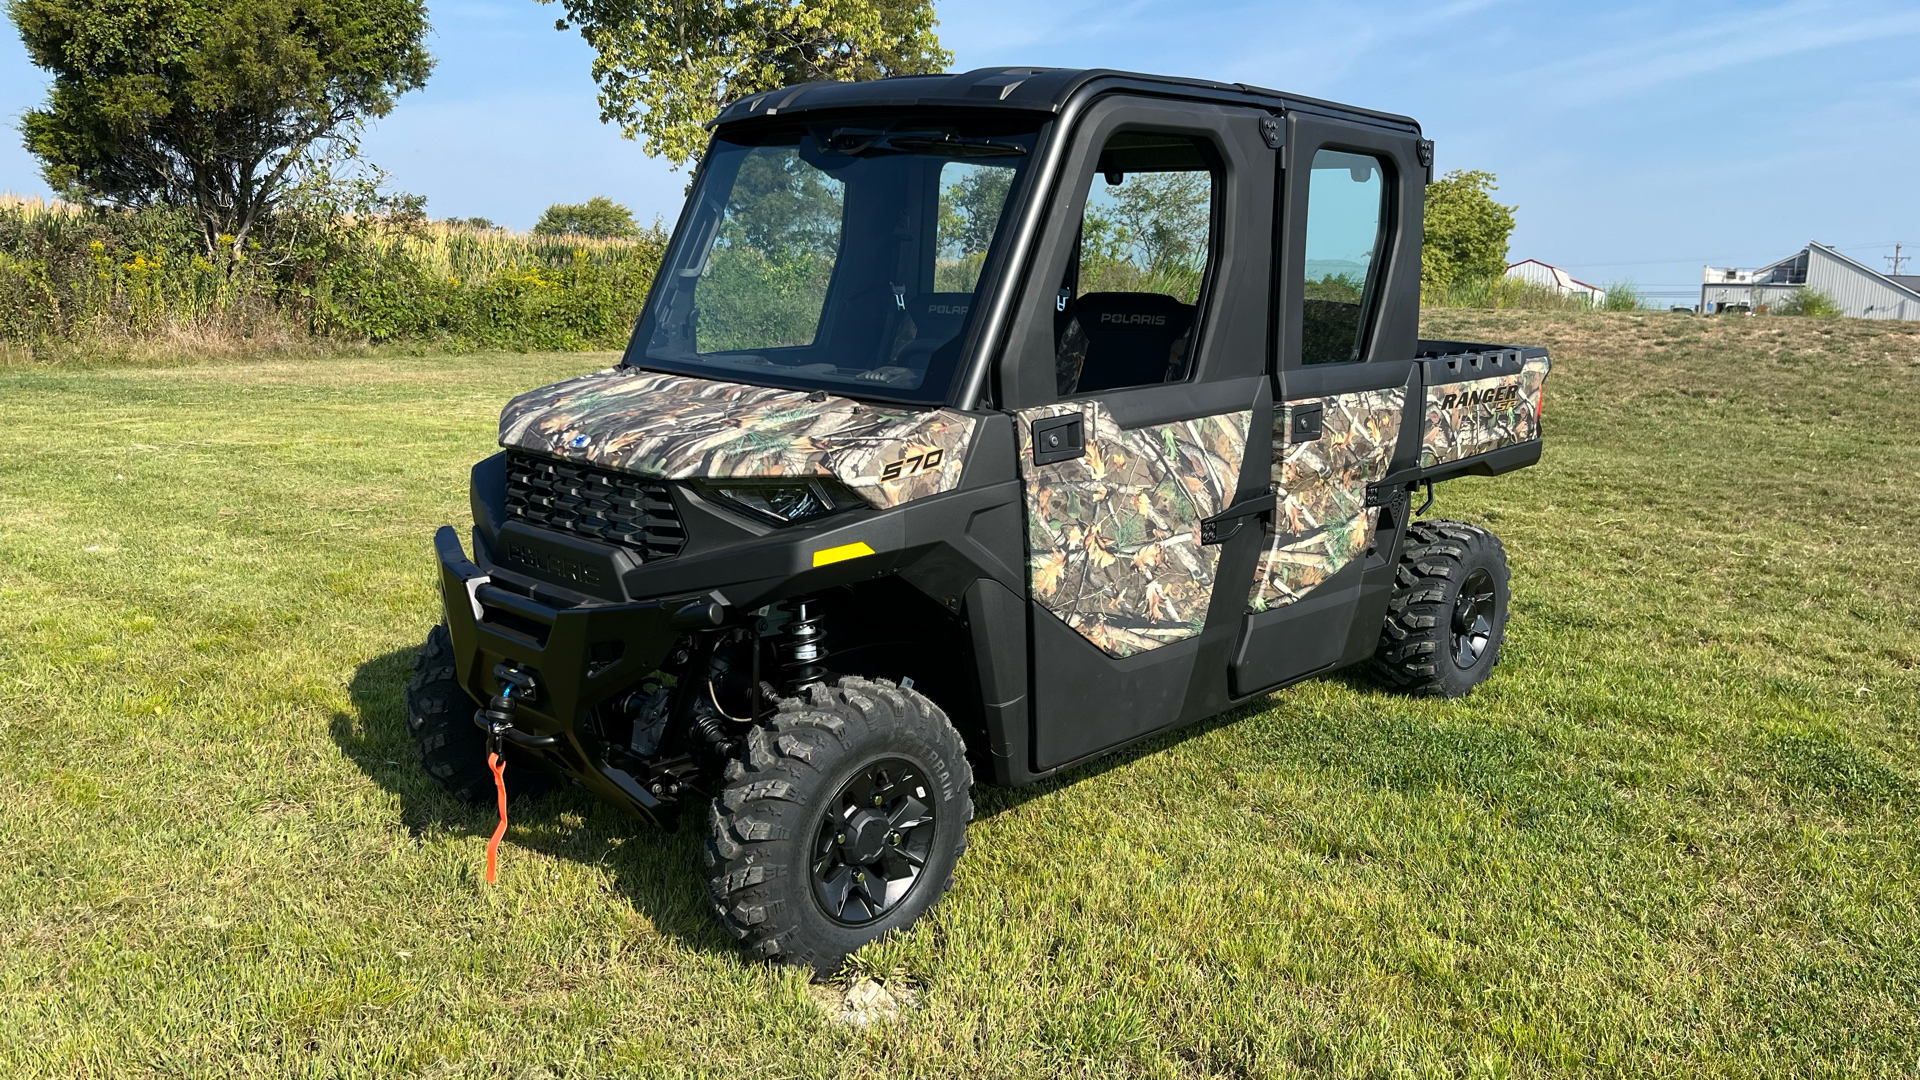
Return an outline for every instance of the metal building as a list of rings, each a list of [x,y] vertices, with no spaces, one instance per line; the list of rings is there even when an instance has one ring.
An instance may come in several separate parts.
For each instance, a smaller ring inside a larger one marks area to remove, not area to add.
[[[1920,320],[1920,275],[1891,276],[1874,270],[1825,245],[1813,241],[1796,254],[1755,270],[1704,267],[1699,310],[1706,313],[1741,310],[1760,311],[1782,302],[1803,289],[1812,288],[1832,299],[1846,317],[1879,319]]]
[[[1604,307],[1607,294],[1605,289],[1577,280],[1562,269],[1534,259],[1527,259],[1508,266],[1503,276],[1551,289],[1560,294],[1587,298],[1595,308]]]

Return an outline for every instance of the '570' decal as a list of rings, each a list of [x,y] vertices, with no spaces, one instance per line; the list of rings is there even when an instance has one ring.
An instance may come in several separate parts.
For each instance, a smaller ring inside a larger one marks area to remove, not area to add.
[[[943,460],[944,450],[936,448],[921,454],[906,456],[885,466],[881,477],[883,481],[892,481],[900,479],[904,476],[912,476],[939,467]]]

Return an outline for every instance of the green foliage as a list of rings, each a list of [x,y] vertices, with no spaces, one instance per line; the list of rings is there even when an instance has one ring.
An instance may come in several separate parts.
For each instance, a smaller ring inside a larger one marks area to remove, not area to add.
[[[1496,178],[1491,172],[1454,170],[1425,188],[1424,237],[1421,261],[1423,293],[1443,291],[1459,283],[1500,278],[1507,265],[1508,240],[1515,224],[1514,207],[1497,204],[1490,194],[1497,189]]]
[[[1304,286],[1304,295],[1306,300],[1318,300],[1351,305],[1360,305],[1365,282],[1363,278],[1350,274],[1327,274],[1318,280],[1308,280]]]
[[[696,287],[696,345],[703,353],[807,345],[815,338],[839,247],[844,185],[804,162],[793,148],[761,147],[743,155],[707,268]]]
[[[1623,281],[1605,285],[1606,299],[1601,309],[1616,312],[1645,310],[1647,305],[1638,287],[1630,282]]]
[[[941,191],[938,212],[938,257],[935,270],[935,290],[950,292],[973,292],[996,230],[1016,171],[1012,168],[988,165],[956,164],[947,167],[961,171],[960,177]]]
[[[1809,286],[1797,290],[1785,300],[1769,306],[1768,313],[1777,315],[1822,318],[1839,317],[1842,313],[1840,306],[1830,295]]]
[[[433,64],[422,43],[428,24],[423,0],[11,0],[7,7],[33,63],[54,75],[47,102],[22,118],[26,147],[41,160],[47,181],[72,199],[134,208],[161,205],[191,208],[207,255],[224,246],[236,257],[245,252],[250,236],[290,190],[324,175],[328,162],[352,155],[354,134],[363,119],[387,115],[398,95],[423,85]]]
[[[1081,293],[1105,291],[1157,292],[1195,303],[1205,266],[1210,229],[1211,177],[1207,172],[1182,172],[1129,174],[1120,185],[1105,185],[1103,198],[1090,198],[1083,220],[1080,286]]]
[[[647,293],[666,238],[656,229],[623,241],[529,235],[424,222],[404,203],[396,210],[346,215],[338,206],[310,205],[275,218],[243,255],[204,254],[192,216],[163,206],[134,212],[0,203],[0,342],[50,355],[87,341],[137,341],[188,335],[196,340],[272,338],[342,342],[436,341],[455,347],[575,349],[614,347],[624,342]]]
[[[567,14],[555,27],[576,26],[597,54],[591,71],[599,87],[602,120],[620,125],[628,138],[638,138],[648,153],[681,165],[700,155],[708,139],[702,125],[731,100],[803,82],[866,79],[943,70],[953,57],[939,45],[931,0],[558,0]]]
[[[1561,293],[1550,287],[1514,278],[1496,276],[1489,278],[1471,278],[1456,282],[1442,288],[1422,288],[1422,305],[1429,308],[1457,308],[1510,310],[1578,311],[1589,310],[1592,305],[1586,297]]]
[[[555,204],[548,207],[532,230],[535,234],[580,236],[600,239],[631,238],[639,235],[640,229],[628,208],[603,196],[596,196],[582,204]]]

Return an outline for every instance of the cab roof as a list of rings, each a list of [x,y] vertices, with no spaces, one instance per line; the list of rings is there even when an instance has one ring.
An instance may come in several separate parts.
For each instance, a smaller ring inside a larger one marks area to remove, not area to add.
[[[1278,110],[1302,110],[1419,132],[1418,124],[1409,117],[1330,102],[1244,84],[1161,76],[1106,69],[1079,69],[1024,67],[992,67],[960,73],[901,76],[862,82],[812,82],[752,95],[729,104],[709,126],[723,126],[746,120],[816,112],[965,108],[1048,114],[1059,112],[1080,91],[1124,90],[1154,96],[1214,101]]]

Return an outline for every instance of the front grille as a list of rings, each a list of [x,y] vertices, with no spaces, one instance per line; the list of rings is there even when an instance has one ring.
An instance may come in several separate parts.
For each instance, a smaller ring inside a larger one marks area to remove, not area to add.
[[[593,540],[622,544],[650,561],[678,554],[686,542],[685,530],[666,484],[617,472],[519,452],[508,452],[506,465],[508,513],[511,519]]]

